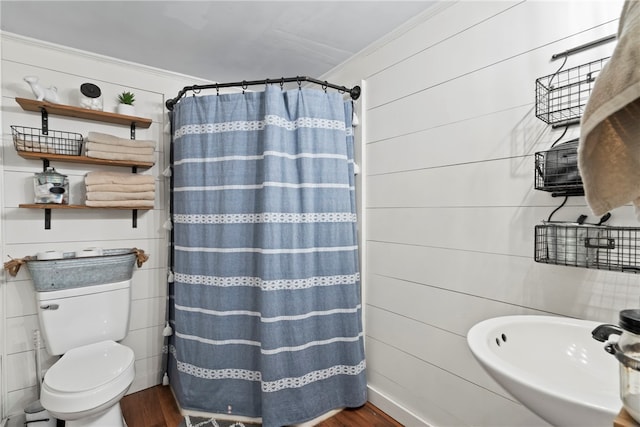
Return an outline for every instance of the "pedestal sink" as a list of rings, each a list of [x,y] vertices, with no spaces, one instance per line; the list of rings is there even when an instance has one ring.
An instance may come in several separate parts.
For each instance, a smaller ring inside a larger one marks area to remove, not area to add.
[[[619,364],[615,357],[605,352],[603,343],[592,338],[591,331],[603,322],[598,322],[551,316],[518,315],[492,318],[474,325],[468,332],[467,339],[470,349],[483,368],[507,391],[525,406],[552,425],[559,427],[583,427],[587,426],[610,427],[622,406],[619,394]]]

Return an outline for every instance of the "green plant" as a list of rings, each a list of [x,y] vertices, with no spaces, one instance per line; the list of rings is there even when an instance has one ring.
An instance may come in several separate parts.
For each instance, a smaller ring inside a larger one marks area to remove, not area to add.
[[[124,91],[118,95],[118,100],[120,103],[129,105],[133,105],[135,100],[135,96],[132,92],[126,91]]]

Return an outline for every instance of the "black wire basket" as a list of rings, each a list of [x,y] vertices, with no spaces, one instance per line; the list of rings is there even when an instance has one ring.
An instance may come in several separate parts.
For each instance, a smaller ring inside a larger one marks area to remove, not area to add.
[[[640,252],[638,248],[640,241],[640,228],[603,226],[561,222],[548,222],[543,225],[535,225],[535,261],[541,263],[625,272],[640,273]]]
[[[45,135],[40,128],[36,128],[17,126],[12,125],[11,127],[15,149],[19,151],[37,153],[56,154],[76,156],[80,156],[82,152],[83,138],[82,134],[63,131],[49,130]]]
[[[547,151],[539,152],[535,152],[535,169],[534,173],[535,179],[534,188],[537,190],[552,192],[554,196],[579,196],[584,195],[583,183],[579,172],[577,159],[578,139],[574,139],[556,145]]]
[[[590,95],[596,78],[609,57],[601,59],[536,79],[536,98],[536,117],[548,124],[560,124],[578,119],[582,116],[585,106]]]

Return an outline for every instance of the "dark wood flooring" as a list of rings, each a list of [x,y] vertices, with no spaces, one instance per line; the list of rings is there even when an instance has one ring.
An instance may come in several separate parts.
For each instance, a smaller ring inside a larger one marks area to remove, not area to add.
[[[181,422],[182,417],[169,387],[159,385],[142,391],[125,396],[121,401],[121,405],[124,417],[129,427],[175,427]],[[322,422],[316,427],[402,427],[402,425],[368,402],[363,407],[352,409],[345,409],[333,417]]]

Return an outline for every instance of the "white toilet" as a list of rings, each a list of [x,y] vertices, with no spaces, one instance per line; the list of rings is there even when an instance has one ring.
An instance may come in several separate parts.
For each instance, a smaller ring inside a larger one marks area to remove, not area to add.
[[[45,374],[40,397],[41,404],[52,416],[65,421],[66,427],[116,427],[125,426],[119,402],[129,388],[135,376],[133,350],[116,342],[127,336],[130,315],[130,291],[131,279],[121,282],[48,291],[36,292],[41,333],[50,355],[63,355]]]

